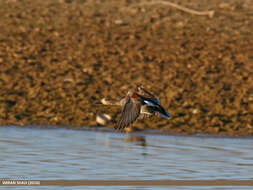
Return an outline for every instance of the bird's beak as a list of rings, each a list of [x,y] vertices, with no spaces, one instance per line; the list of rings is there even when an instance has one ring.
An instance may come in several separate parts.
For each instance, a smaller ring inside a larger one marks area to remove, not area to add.
[[[171,116],[169,112],[166,112],[166,115],[164,114],[159,113],[160,116],[167,119],[170,119]]]

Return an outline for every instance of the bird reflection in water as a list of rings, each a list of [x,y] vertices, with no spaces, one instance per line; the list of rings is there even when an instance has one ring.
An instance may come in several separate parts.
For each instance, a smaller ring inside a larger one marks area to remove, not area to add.
[[[139,146],[143,147],[143,151],[142,154],[143,156],[147,156],[148,155],[146,149],[146,147],[147,145],[145,136],[139,136],[128,134],[123,140],[124,142],[128,142],[133,143]]]
[[[132,142],[136,144],[136,145],[140,145],[144,147],[146,146],[146,138],[143,136],[135,136],[127,135],[124,139],[125,142]]]

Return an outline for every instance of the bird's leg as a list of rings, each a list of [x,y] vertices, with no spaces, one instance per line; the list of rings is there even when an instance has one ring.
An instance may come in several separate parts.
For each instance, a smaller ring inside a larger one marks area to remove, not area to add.
[[[134,131],[134,126],[131,125],[129,126],[124,129],[126,131],[124,132],[130,133]]]

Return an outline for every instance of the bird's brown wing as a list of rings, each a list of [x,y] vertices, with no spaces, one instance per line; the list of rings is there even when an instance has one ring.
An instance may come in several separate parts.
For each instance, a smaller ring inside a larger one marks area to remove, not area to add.
[[[138,86],[138,88],[139,92],[149,98],[154,98],[155,96],[151,93],[145,89],[141,86]]]
[[[157,98],[150,92],[145,89],[141,86],[138,86],[138,89],[140,93],[146,97],[151,99],[157,103],[160,104],[160,100]]]
[[[117,129],[121,130],[133,123],[138,117],[140,114],[140,107],[141,107],[140,103],[139,103],[134,100],[133,100],[129,97],[128,97],[125,105],[121,114],[120,121],[119,119],[118,126],[114,128]]]
[[[141,106],[140,115],[138,119],[143,119],[148,118],[154,116],[155,112],[153,110],[151,106],[145,105],[143,105]]]
[[[149,118],[155,115],[147,114],[140,114],[140,115],[138,119],[142,120],[148,118]]]

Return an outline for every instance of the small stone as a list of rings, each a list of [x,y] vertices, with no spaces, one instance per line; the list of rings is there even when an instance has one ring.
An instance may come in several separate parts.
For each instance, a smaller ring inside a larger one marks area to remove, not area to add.
[[[225,3],[220,3],[219,6],[219,8],[223,9],[227,9],[231,7],[232,6],[228,3],[227,3],[223,2]]]
[[[96,122],[101,125],[106,125],[110,120],[111,122],[111,118],[112,119],[110,115],[101,113],[99,114],[97,114],[96,118]]]
[[[193,109],[192,112],[194,114],[198,114],[199,112],[199,110],[197,109]]]
[[[181,21],[179,22],[177,22],[176,25],[178,28],[181,28],[185,26],[185,23]]]
[[[253,126],[249,124],[248,123],[246,127],[250,129],[253,129]]]
[[[85,73],[92,74],[93,71],[92,68],[83,68],[82,72],[83,71]]]
[[[146,12],[146,9],[145,8],[141,8],[141,12],[144,13]]]
[[[120,19],[118,19],[113,22],[118,25],[124,24],[122,23],[124,22]]]
[[[73,79],[71,78],[64,78],[64,82],[73,82]]]

